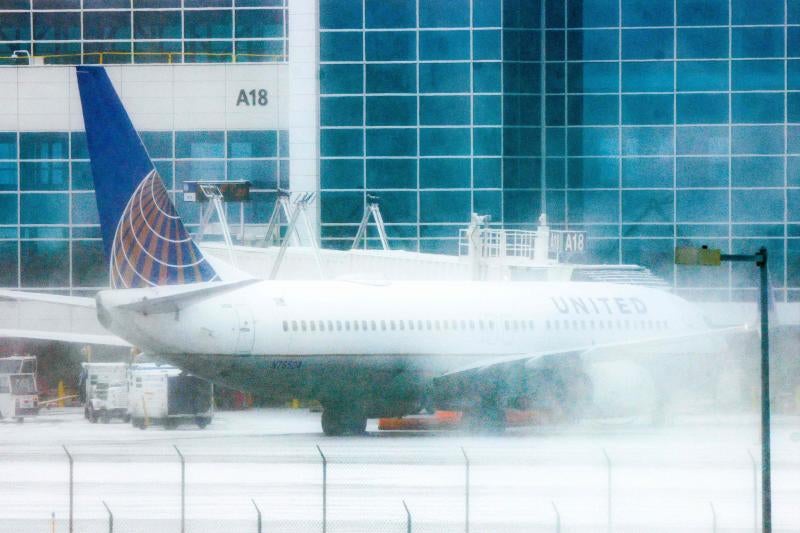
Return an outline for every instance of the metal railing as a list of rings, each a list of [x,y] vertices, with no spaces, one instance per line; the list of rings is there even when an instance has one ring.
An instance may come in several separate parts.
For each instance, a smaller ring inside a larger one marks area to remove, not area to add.
[[[209,62],[236,63],[269,62],[285,62],[289,59],[286,54],[268,54],[225,52],[152,52],[102,51],[100,52],[82,52],[36,55],[14,54],[7,56],[0,56],[0,65],[11,66],[73,64],[171,64]],[[198,61],[199,58],[211,58],[211,61]],[[137,62],[137,58],[143,59]]]

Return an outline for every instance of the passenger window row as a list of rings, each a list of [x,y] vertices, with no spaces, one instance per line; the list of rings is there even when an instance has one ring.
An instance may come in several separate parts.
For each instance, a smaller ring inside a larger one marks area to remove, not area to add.
[[[490,331],[500,327],[506,331],[535,330],[535,320],[506,320],[502,322],[489,320],[326,320],[283,320],[282,325],[283,332],[303,332],[380,331]],[[547,320],[545,324],[546,330],[608,330],[617,329],[662,330],[667,329],[667,320],[563,320]]]

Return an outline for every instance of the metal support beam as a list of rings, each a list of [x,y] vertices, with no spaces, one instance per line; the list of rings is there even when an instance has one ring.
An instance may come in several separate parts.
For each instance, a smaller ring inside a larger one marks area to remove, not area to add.
[[[185,528],[185,459],[183,455],[176,445],[172,445],[180,458],[181,466],[181,529],[181,533],[185,533],[186,529]]]
[[[69,533],[73,533],[74,529],[74,462],[73,457],[68,450],[65,445],[61,445],[68,458],[69,464],[69,520],[68,529]]]

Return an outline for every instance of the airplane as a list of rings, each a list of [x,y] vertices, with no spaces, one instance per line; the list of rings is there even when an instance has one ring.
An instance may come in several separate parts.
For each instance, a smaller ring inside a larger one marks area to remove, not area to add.
[[[316,399],[323,405],[322,428],[326,435],[364,434],[368,418],[405,415],[433,408],[463,411],[471,429],[499,432],[505,428],[505,408],[555,407],[576,416],[601,404],[614,407],[624,398],[658,409],[658,381],[644,366],[651,358],[714,355],[725,350],[725,335],[740,328],[713,328],[693,304],[667,291],[633,285],[587,282],[432,282],[270,281],[245,276],[221,262],[205,257],[189,235],[103,67],[78,66],[77,76],[112,289],[100,291],[93,300],[99,321],[110,332],[146,353],[220,385],[277,397]]]

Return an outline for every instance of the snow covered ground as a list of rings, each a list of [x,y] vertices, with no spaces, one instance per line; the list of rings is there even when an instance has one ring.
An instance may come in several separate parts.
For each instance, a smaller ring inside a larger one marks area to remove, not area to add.
[[[458,433],[378,432],[373,420],[364,438],[327,438],[319,430],[319,415],[302,410],[259,410],[217,413],[214,423],[203,431],[189,425],[170,432],[157,427],[142,431],[120,422],[93,425],[84,420],[80,410],[50,410],[23,424],[0,421],[0,533],[50,533],[51,513],[55,513],[55,532],[67,532],[68,507],[68,463],[62,444],[75,456],[75,533],[108,531],[104,500],[115,515],[114,532],[180,532],[180,465],[174,445],[186,456],[186,530],[191,533],[257,532],[255,502],[263,512],[263,531],[322,532],[322,468],[317,444],[327,456],[327,532],[406,532],[404,499],[412,515],[414,532],[465,532],[465,470],[462,446],[470,459],[470,532],[555,531],[558,511],[563,531],[607,531],[610,520],[614,532],[664,531],[711,531],[715,512],[718,531],[753,531],[753,464],[748,452],[760,458],[757,417],[681,417],[661,429],[631,422],[588,422],[572,427],[547,427],[513,430],[500,437],[476,437]],[[800,419],[777,418],[773,427],[774,531],[800,530]],[[609,470],[605,453],[610,461],[611,513],[609,518]]]

